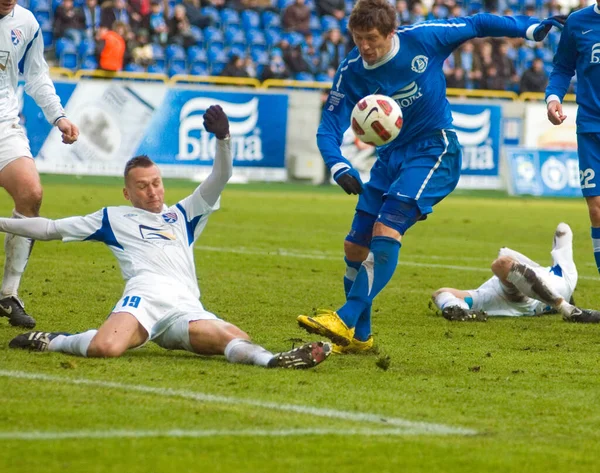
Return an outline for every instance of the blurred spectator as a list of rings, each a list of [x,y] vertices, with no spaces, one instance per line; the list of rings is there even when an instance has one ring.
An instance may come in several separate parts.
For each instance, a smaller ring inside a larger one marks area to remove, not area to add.
[[[316,74],[321,73],[321,59],[316,48],[314,42],[314,36],[310,33],[305,36],[305,40],[303,45],[301,46],[302,50],[302,55],[305,61],[309,66],[311,73]]]
[[[533,60],[531,67],[526,70],[521,77],[520,88],[519,93],[527,92],[544,92],[548,82],[548,78],[544,70],[544,65],[542,60],[538,58]]]
[[[227,1],[223,0],[208,0],[205,2],[205,6],[212,6],[220,10],[224,8]],[[235,1],[233,1],[232,4],[235,4]],[[237,9],[242,9],[240,8],[239,8]]]
[[[249,77],[249,76],[244,66],[244,60],[240,57],[234,54],[230,57],[229,61],[225,66],[222,71],[220,75],[227,77]]]
[[[410,23],[414,24],[415,23],[419,23],[425,20],[425,10],[422,3],[419,1],[415,1],[412,5],[410,12]]]
[[[433,20],[446,18],[448,15],[448,10],[445,5],[437,3],[435,3],[431,8],[427,16],[427,20]]]
[[[125,62],[126,51],[126,42],[124,38],[127,36],[127,24],[120,22],[115,22],[111,30],[103,27],[100,28],[97,37],[98,43],[97,45],[99,54],[99,58],[98,62],[100,69],[107,71],[121,71]]]
[[[542,13],[541,17],[548,17],[562,14],[562,9],[560,3],[556,0],[550,0],[543,6]]]
[[[345,0],[316,0],[316,11],[319,16],[329,15],[334,17],[340,20],[345,17]]]
[[[518,78],[515,65],[514,60],[509,57],[509,43],[506,41],[502,41],[498,46],[498,50],[494,59],[494,62],[496,66],[498,76],[504,78],[506,81],[506,85],[512,86],[518,84]]]
[[[183,4],[186,10],[186,14],[191,24],[200,28],[204,28],[213,24],[211,18],[202,14],[200,8],[200,0],[183,0]]]
[[[447,86],[448,88],[452,88],[467,89],[467,81],[465,71],[462,67],[457,67],[453,69],[451,74],[446,78]]]
[[[456,18],[464,16],[464,12],[461,6],[459,5],[454,5],[450,8],[448,18]]]
[[[130,47],[132,59],[134,63],[144,67],[148,66],[154,62],[153,51],[150,41],[149,33],[145,28],[140,28],[137,33],[135,39]]]
[[[149,27],[150,7],[150,0],[128,0],[129,6],[130,26],[133,31],[137,32],[139,28],[143,28],[147,29]]]
[[[303,72],[311,72],[311,68],[305,59],[302,53],[302,45],[290,46],[288,45],[287,47],[283,46],[282,48],[283,52],[283,57],[290,71],[294,75]]]
[[[410,24],[410,13],[408,9],[408,5],[406,0],[398,0],[396,3],[397,20],[399,25],[405,25]]]
[[[89,40],[95,40],[98,30],[100,26],[101,14],[101,9],[98,5],[97,0],[86,0],[86,4],[83,8],[83,12],[85,17],[85,28],[86,35]]]
[[[498,75],[497,67],[492,63],[491,65],[488,65],[485,71],[484,78],[481,84],[481,89],[490,90],[506,90],[507,79]]]
[[[113,0],[104,3],[101,10],[101,17],[100,26],[107,28],[111,28],[115,21],[117,21],[125,24],[129,24],[129,15],[127,11],[127,6],[125,0]]]
[[[255,78],[257,77],[257,71],[256,66],[254,62],[251,57],[247,56],[244,60],[244,69],[246,72],[248,77]]]
[[[171,43],[178,44],[185,48],[194,45],[196,41],[191,31],[189,19],[187,18],[185,6],[181,4],[177,4],[174,8],[173,17],[169,19],[167,25],[169,33],[169,42]]]
[[[54,35],[56,38],[60,38],[64,37],[72,40],[75,44],[79,44],[81,41],[85,32],[85,16],[81,8],[74,6],[73,0],[63,0],[61,4],[56,9],[54,16]]]
[[[258,10],[262,10],[271,9],[272,5],[271,0],[236,0],[238,6],[237,8],[241,10],[247,9]],[[226,3],[224,0],[212,1],[213,6],[218,8],[222,8]],[[220,2],[220,6],[216,5]]]
[[[489,68],[494,65],[494,62],[492,54],[492,44],[486,40],[480,43],[474,58],[473,70],[478,72],[478,74],[473,74],[475,88],[485,88],[484,86],[486,79],[486,75]],[[479,81],[474,77],[479,75]]]
[[[333,28],[326,33],[324,40],[319,50],[321,58],[321,67],[326,68],[330,67],[337,69],[340,63],[344,58],[346,54],[346,48],[344,38],[343,38],[339,29]]]
[[[150,29],[149,27],[152,42],[159,43],[163,45],[167,43],[168,38],[167,15],[168,9],[163,9],[158,0],[152,0],[151,6],[150,23]],[[168,5],[168,1],[163,2]]]
[[[269,63],[264,68],[261,77],[262,81],[269,79],[287,79],[290,77],[290,73],[281,55],[277,54],[272,56]]]
[[[307,33],[309,30],[309,26],[311,11],[309,7],[305,4],[305,0],[296,0],[284,9],[282,17],[282,26],[287,31],[295,31],[303,33]]]

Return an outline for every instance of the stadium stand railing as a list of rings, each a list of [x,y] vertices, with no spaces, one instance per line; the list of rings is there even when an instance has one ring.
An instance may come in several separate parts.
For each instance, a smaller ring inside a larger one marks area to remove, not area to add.
[[[73,77],[78,80],[82,78],[95,78],[117,80],[126,80],[149,81],[168,83],[169,79],[167,75],[163,74],[142,72],[129,72],[123,71],[117,72],[98,70],[78,70]]]
[[[169,79],[169,83],[172,85],[179,84],[191,83],[227,85],[238,86],[244,86],[256,88],[261,88],[261,83],[258,79],[252,78],[241,78],[217,76],[200,76],[180,74],[176,74]]]

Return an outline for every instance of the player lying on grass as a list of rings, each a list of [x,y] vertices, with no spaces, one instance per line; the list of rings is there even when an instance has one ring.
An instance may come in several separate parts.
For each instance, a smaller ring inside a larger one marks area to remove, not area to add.
[[[530,316],[553,312],[561,313],[565,321],[591,323],[600,322],[600,312],[579,308],[569,303],[576,286],[578,277],[577,269],[574,262],[572,245],[573,235],[571,228],[565,223],[560,223],[555,230],[551,254],[553,262],[551,267],[543,267],[522,254],[508,248],[501,248],[498,257],[490,267],[495,275],[475,290],[462,290],[451,288],[440,288],[431,297],[446,319],[453,321],[485,321],[487,316]]]
[[[134,206],[106,207],[90,215],[51,220],[43,218],[17,219],[0,218],[0,230],[40,240],[99,241],[107,244],[119,262],[126,285],[123,295],[108,318],[99,329],[73,335],[56,332],[29,332],[18,336],[9,343],[10,348],[26,348],[38,351],[54,351],[89,357],[117,357],[129,349],[141,346],[149,340],[167,349],[180,349],[203,355],[224,355],[230,362],[272,367],[295,368],[310,368],[325,360],[331,350],[330,344],[319,342],[309,343],[293,350],[275,355],[250,341],[248,335],[237,327],[220,319],[204,309],[199,299],[200,294],[195,271],[193,245],[202,232],[211,213],[219,208],[220,195],[232,173],[232,159],[230,147],[228,118],[219,106],[210,106],[203,117],[206,130],[217,135],[216,154],[211,174],[192,194],[171,207],[164,205],[164,188],[159,169],[147,156],[134,157],[126,165],[124,195]]]

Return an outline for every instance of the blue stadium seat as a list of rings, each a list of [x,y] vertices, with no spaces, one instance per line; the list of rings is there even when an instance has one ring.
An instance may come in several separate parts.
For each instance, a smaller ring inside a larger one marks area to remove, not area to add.
[[[204,36],[202,30],[198,27],[194,25],[190,26],[190,31],[195,41],[198,46],[202,46],[204,40]]]
[[[309,23],[309,29],[314,30],[321,31],[322,27],[321,22],[318,16],[314,15],[313,14],[310,18]]]
[[[96,58],[93,56],[86,56],[82,62],[81,61],[80,69],[90,70],[94,70],[98,69],[98,64]]]
[[[281,21],[280,17],[277,13],[270,11],[264,11],[262,14],[262,23],[263,29],[275,27],[281,27]]]
[[[235,10],[231,8],[224,8],[221,12],[220,19],[222,24],[224,28],[230,25],[240,25],[241,21],[239,13]]]
[[[339,23],[339,22],[335,17],[326,15],[321,18],[321,26],[323,31],[328,31],[332,29],[341,29]]]
[[[168,74],[170,78],[171,77],[177,74],[187,74],[187,69],[185,65],[186,64],[181,64],[177,62],[176,62],[172,64],[171,64],[168,70]]]
[[[254,62],[258,65],[259,64],[265,65],[269,63],[269,56],[267,52],[265,50],[257,48],[252,48],[251,51],[251,57]]]
[[[242,25],[246,31],[253,29],[257,29],[260,28],[260,17],[258,12],[251,10],[244,10],[241,14]]]
[[[295,75],[295,80],[302,81],[314,81],[315,79],[313,75],[309,73],[305,72],[300,72]]]
[[[211,75],[220,75],[224,68],[226,64],[226,62],[216,62],[211,64],[210,71]]]
[[[285,9],[285,8],[295,2],[293,1],[295,0],[276,0],[278,9],[281,10]]]
[[[295,46],[300,45],[304,42],[304,37],[301,33],[295,32],[290,32],[285,35],[284,38],[288,41],[291,46]]]
[[[76,53],[77,49],[73,41],[67,38],[60,38],[56,40],[55,48],[55,52],[56,56],[61,56],[64,51]]]
[[[36,10],[33,12],[36,19],[40,24],[44,23],[52,21],[51,20],[50,11],[48,10]]]
[[[224,36],[222,31],[214,26],[204,28],[204,38],[207,48],[211,43],[218,42],[224,42]]]
[[[345,10],[347,14],[350,14],[351,10],[352,11],[354,4],[353,0],[346,0],[345,3]]]
[[[271,51],[271,55],[272,57],[279,56],[279,57],[283,56],[283,53],[281,49],[279,48],[273,48]]]
[[[155,63],[150,65],[149,65],[146,72],[151,73],[166,74],[166,70],[165,69],[164,64]]]
[[[201,8],[201,11],[202,15],[207,16],[213,21],[213,25],[220,25],[221,23],[221,18],[219,12],[216,8],[211,6],[209,6]]]
[[[211,64],[218,62],[227,62],[228,58],[224,48],[221,43],[214,43],[209,46],[207,54],[209,63]]]
[[[204,62],[194,62],[190,67],[190,71],[188,72],[192,75],[201,76],[207,76],[209,75],[209,71],[208,64]]]
[[[64,68],[71,69],[76,69],[78,65],[78,56],[76,50],[74,49],[64,50],[59,57],[59,66]]]
[[[246,40],[244,33],[239,27],[233,26],[229,26],[226,31],[224,35],[226,44],[230,45],[234,43],[244,43]]]
[[[95,54],[96,48],[96,46],[95,41],[84,38],[78,46],[78,51],[79,55],[81,58],[86,57],[86,56],[91,54]]]
[[[125,66],[124,71],[129,72],[145,72],[145,68],[135,63],[130,63]]]
[[[340,27],[341,33],[345,35],[346,34],[348,33],[348,17],[345,17],[340,20]]]
[[[174,66],[185,69],[187,64],[187,60],[186,53],[183,47],[175,44],[171,44],[165,49],[165,53],[167,61],[169,68],[172,68]]]
[[[263,32],[258,30],[251,29],[246,31],[246,39],[249,44],[254,45],[261,45],[266,46],[267,44],[265,36]]]
[[[24,8],[28,9],[30,8],[29,1],[30,0],[18,0],[17,3]]]
[[[227,56],[230,57],[235,54],[235,55],[239,57],[244,58],[246,57],[246,45],[242,43],[238,43],[231,45],[226,51]]]
[[[190,64],[192,64],[195,62],[207,62],[207,55],[206,50],[197,46],[190,46],[187,51],[187,59]]]
[[[52,30],[43,30],[42,28],[42,34],[45,47],[46,48],[53,46],[53,34]]]
[[[52,5],[51,0],[30,0],[29,5],[29,9],[35,13],[37,11],[43,11],[50,12],[52,8]]]
[[[326,74],[325,73],[321,73],[316,75],[315,80],[321,82],[331,82],[331,78]]]
[[[271,28],[266,30],[264,36],[265,34],[266,45],[270,48],[276,47],[278,45],[282,38],[282,36],[278,30],[274,29]]]

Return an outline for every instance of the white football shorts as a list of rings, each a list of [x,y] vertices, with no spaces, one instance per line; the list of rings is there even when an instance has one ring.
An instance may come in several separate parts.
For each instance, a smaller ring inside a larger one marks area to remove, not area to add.
[[[483,284],[477,289],[468,291],[473,300],[472,310],[482,310],[491,316],[531,316],[545,313],[551,310],[545,303],[526,297],[523,301],[517,302],[513,302],[507,298],[500,280],[495,276]],[[565,279],[549,272],[547,268],[540,267],[533,270],[555,291],[568,301],[571,296],[571,291]]]
[[[122,297],[113,308],[112,313],[127,312],[134,316],[149,334],[148,339],[166,348],[172,349],[177,348],[186,348],[190,347],[189,336],[187,340],[174,340],[173,334],[168,334],[169,330],[174,323],[184,318],[189,322],[197,320],[219,320],[217,316],[205,310],[199,299],[189,292],[186,288],[179,285],[165,283],[164,281],[141,277],[137,277],[128,281]],[[161,345],[161,340],[168,340],[168,346]],[[178,333],[177,337],[182,338]]]
[[[28,139],[22,126],[19,125],[18,122],[2,122],[0,125],[0,171],[11,162],[21,157],[27,157],[32,158]]]

